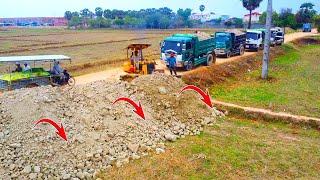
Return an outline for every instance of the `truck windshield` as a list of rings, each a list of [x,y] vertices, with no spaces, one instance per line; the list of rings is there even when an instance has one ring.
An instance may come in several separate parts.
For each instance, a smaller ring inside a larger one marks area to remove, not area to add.
[[[173,41],[164,41],[162,45],[162,51],[173,50],[178,53],[180,53],[182,48],[182,43]]]
[[[251,32],[247,32],[246,34],[246,38],[249,39],[257,40],[258,38],[258,34],[256,33]]]
[[[278,32],[277,35],[278,36],[283,36],[283,33],[282,32]]]

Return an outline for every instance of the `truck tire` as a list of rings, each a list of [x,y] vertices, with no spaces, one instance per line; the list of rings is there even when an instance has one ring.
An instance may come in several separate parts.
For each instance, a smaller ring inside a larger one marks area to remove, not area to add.
[[[231,56],[231,52],[227,52],[229,53],[226,53],[225,57],[226,55],[226,58],[230,58]]]
[[[240,50],[239,54],[240,56],[244,54],[245,53],[245,49],[244,46],[240,46],[240,48],[239,52]]]
[[[215,63],[215,59],[213,55],[214,54],[210,54],[207,56],[207,60],[205,64],[206,66],[210,66]]]
[[[189,71],[193,69],[194,68],[194,64],[192,60],[188,61],[188,64],[184,67],[186,71]]]

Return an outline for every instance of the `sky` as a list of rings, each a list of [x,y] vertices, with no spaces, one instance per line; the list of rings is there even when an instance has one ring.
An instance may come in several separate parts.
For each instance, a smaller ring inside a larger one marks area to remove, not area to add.
[[[242,7],[240,0],[0,0],[0,17],[45,17],[54,16],[56,17],[63,16],[65,11],[69,10],[72,11],[80,11],[81,9],[88,8],[93,11],[97,7],[101,7],[104,9],[110,9],[137,10],[147,8],[153,8],[168,7],[176,11],[178,8],[189,8],[193,9],[193,12],[199,12],[199,6],[202,4],[206,6],[206,12],[213,12],[217,14],[217,16],[224,15],[228,15],[236,17],[241,17],[248,12]],[[295,12],[303,2],[311,2],[316,5],[315,9],[320,13],[320,0],[273,0],[274,10],[280,11],[281,8],[292,8]],[[262,12],[266,10],[267,0],[263,0],[263,1],[260,7],[257,11]]]

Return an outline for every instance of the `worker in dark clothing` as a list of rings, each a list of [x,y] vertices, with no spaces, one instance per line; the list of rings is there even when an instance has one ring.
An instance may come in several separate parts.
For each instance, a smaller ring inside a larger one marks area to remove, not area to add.
[[[166,59],[169,65],[169,67],[171,75],[173,75],[173,71],[176,77],[177,76],[176,67],[176,60],[175,53],[172,52],[170,55],[170,57]]]
[[[12,72],[22,72],[23,70],[21,66],[21,64],[17,63],[16,62],[16,67],[15,71]]]

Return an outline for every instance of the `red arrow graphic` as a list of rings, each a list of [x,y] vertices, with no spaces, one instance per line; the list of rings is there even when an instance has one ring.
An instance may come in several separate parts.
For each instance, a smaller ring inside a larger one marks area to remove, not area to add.
[[[213,108],[213,104],[212,103],[211,98],[208,92],[205,92],[198,87],[193,85],[189,85],[185,87],[181,90],[180,94],[185,91],[190,90],[192,90],[196,92],[202,96],[201,100],[208,106],[211,108]]]
[[[138,115],[143,119],[145,120],[145,117],[143,109],[140,102],[139,101],[139,105],[137,104],[132,100],[128,98],[123,97],[118,99],[112,104],[114,104],[120,101],[125,101],[132,105],[132,106],[136,109],[132,111],[134,112]]]
[[[56,132],[60,137],[66,141],[67,141],[67,137],[63,126],[61,122],[61,126],[60,127],[57,123],[50,119],[42,119],[38,121],[35,123],[35,127],[36,126],[41,123],[48,123],[50,124],[57,129],[58,132]]]

